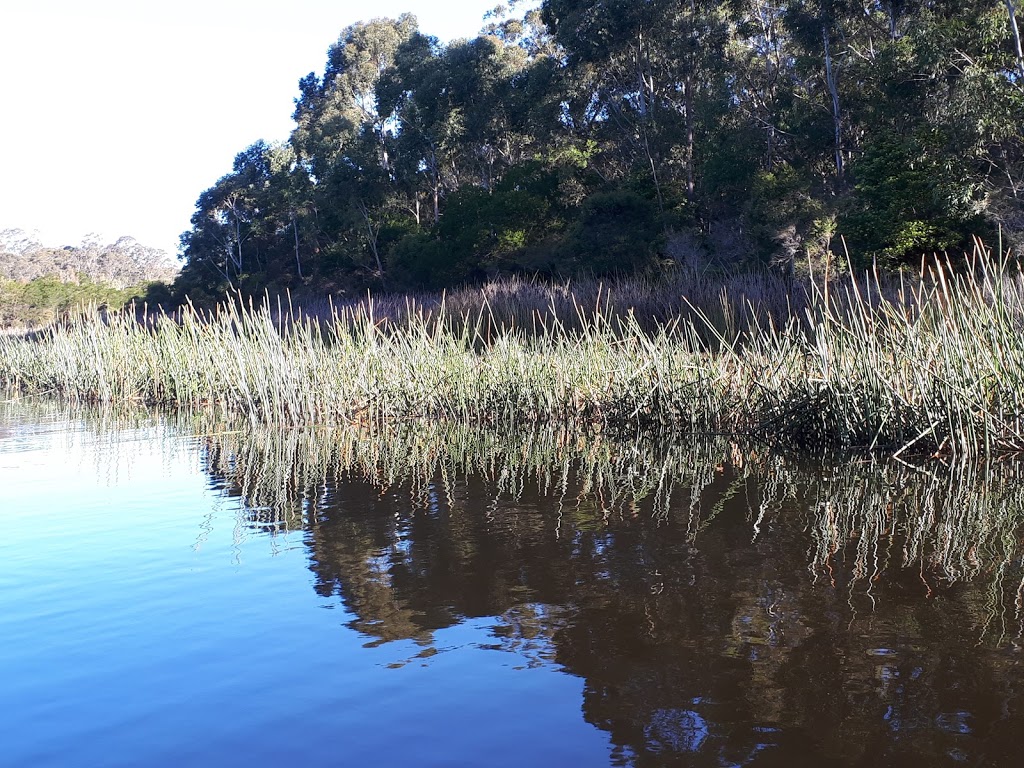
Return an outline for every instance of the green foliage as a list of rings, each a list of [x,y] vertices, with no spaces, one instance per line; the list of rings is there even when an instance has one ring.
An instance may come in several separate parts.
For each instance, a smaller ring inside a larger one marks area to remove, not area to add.
[[[490,192],[470,188],[454,194],[448,200],[444,216],[436,227],[441,239],[452,243],[458,251],[477,257],[482,266],[494,263],[528,242],[535,231],[542,227],[546,214],[546,201],[528,192],[514,189]]]
[[[150,284],[119,288],[82,278],[77,282],[67,282],[55,276],[49,275],[26,282],[21,282],[0,278],[0,327],[45,325],[87,306],[105,306],[110,310],[119,310],[131,301],[144,299]]]
[[[459,254],[453,252],[451,246],[428,234],[422,233],[407,236],[398,242],[392,250],[389,259],[389,268],[392,273],[392,278],[398,286],[421,286],[432,289],[459,283],[467,279],[468,264],[464,263]]]
[[[782,259],[795,258],[798,254],[794,249],[797,243],[818,243],[820,222],[827,216],[827,209],[822,200],[814,195],[806,177],[787,164],[779,164],[770,171],[759,172],[752,181],[751,190],[743,217],[757,251],[756,257],[763,265]]]
[[[965,248],[972,233],[982,231],[976,209],[972,186],[964,170],[948,164],[943,137],[936,132],[922,136],[902,137],[890,135],[872,142],[853,168],[856,183],[849,210],[841,223],[841,229],[847,233],[847,241],[858,253],[894,264],[941,252]]]
[[[995,0],[859,3],[846,0],[692,0],[548,0],[519,17],[497,8],[478,37],[442,44],[421,32],[412,16],[355,23],[329,49],[324,71],[302,77],[288,145],[255,144],[238,155],[232,170],[201,195],[181,248],[187,261],[174,294],[214,297],[227,287],[256,291],[268,285],[308,292],[387,286],[410,288],[449,286],[502,273],[597,274],[648,270],[657,263],[663,233],[677,233],[728,258],[793,266],[797,255],[814,256],[843,236],[855,261],[893,264],[962,245],[999,227],[1008,243],[1024,248],[1024,93],[1007,4]]]
[[[656,263],[656,257],[664,235],[660,222],[656,203],[628,190],[597,193],[584,202],[578,219],[568,231],[563,248],[566,268],[572,273],[588,271],[596,275],[626,274],[651,269]]]

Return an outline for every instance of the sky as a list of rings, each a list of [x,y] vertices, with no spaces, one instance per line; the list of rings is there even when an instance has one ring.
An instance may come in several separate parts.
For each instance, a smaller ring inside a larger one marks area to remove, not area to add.
[[[147,245],[177,253],[179,235],[187,229],[198,195],[231,169],[234,155],[256,141],[288,138],[298,80],[310,71],[323,72],[327,50],[345,27],[356,21],[411,12],[418,17],[421,31],[444,40],[475,35],[498,0],[276,0],[176,0],[166,3],[115,0],[5,0],[0,15],[0,227],[35,231],[46,246],[74,245],[93,232],[107,242],[128,234]]]

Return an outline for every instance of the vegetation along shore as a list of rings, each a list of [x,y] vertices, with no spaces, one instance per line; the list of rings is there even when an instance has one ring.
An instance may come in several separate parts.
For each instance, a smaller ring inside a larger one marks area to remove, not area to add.
[[[979,257],[971,270],[935,269],[914,284],[873,275],[830,282],[743,276],[724,286],[691,273],[653,287],[638,280],[561,286],[515,281],[435,296],[367,299],[310,316],[275,301],[224,303],[211,313],[188,307],[174,315],[92,314],[30,334],[0,336],[0,379],[21,392],[52,393],[78,400],[208,406],[268,422],[298,425],[431,417],[489,423],[536,422],[596,423],[610,429],[655,428],[678,432],[728,432],[796,448],[975,455],[1024,450],[1024,288],[1018,268]]]
[[[203,405],[266,422],[294,425],[446,417],[477,423],[542,422],[599,424],[603,428],[740,434],[805,450],[978,455],[1023,450],[1024,297],[1017,256],[1024,250],[1024,73],[1017,4],[995,0],[895,3],[546,1],[492,10],[477,38],[443,43],[422,32],[413,15],[355,23],[329,48],[323,72],[301,78],[288,142],[257,142],[237,154],[231,170],[200,195],[180,248],[181,272],[153,275],[162,260],[131,242],[83,245],[79,259],[9,232],[12,269],[0,286],[11,319],[64,313],[70,298],[36,300],[30,278],[56,272],[92,291],[76,265],[89,264],[123,292],[103,300],[112,311],[134,290],[162,311],[88,314],[39,330],[0,337],[0,379],[20,392],[49,392],[84,401]],[[999,246],[953,265],[938,253],[960,254],[982,241]]]

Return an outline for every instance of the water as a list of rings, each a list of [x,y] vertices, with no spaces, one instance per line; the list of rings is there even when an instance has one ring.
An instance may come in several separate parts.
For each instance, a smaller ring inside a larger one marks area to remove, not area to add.
[[[491,431],[442,425],[273,432],[186,416],[74,414],[52,406],[0,405],[0,681],[0,764],[6,766],[211,765],[438,766],[1017,765],[1024,740],[1021,525],[1024,520],[1024,487],[1013,464],[960,468],[874,464],[813,466],[719,442],[620,441],[589,433]]]

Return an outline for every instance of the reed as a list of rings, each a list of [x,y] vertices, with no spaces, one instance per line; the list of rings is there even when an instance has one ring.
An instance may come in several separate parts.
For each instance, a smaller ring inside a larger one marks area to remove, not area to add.
[[[698,276],[656,287],[634,281],[611,286],[549,286],[519,281],[439,297],[371,298],[312,314],[269,299],[256,303],[229,300],[211,313],[188,307],[173,316],[100,315],[95,312],[27,336],[0,336],[0,380],[23,393],[48,392],[75,401],[205,407],[267,423],[299,425],[435,418],[503,425],[544,422],[743,435],[804,450],[858,450],[974,456],[1024,450],[1024,288],[1019,272],[982,252],[970,270],[936,268],[912,281],[890,282],[872,274],[824,284],[810,280],[789,284],[771,277],[736,278],[718,287]]]

